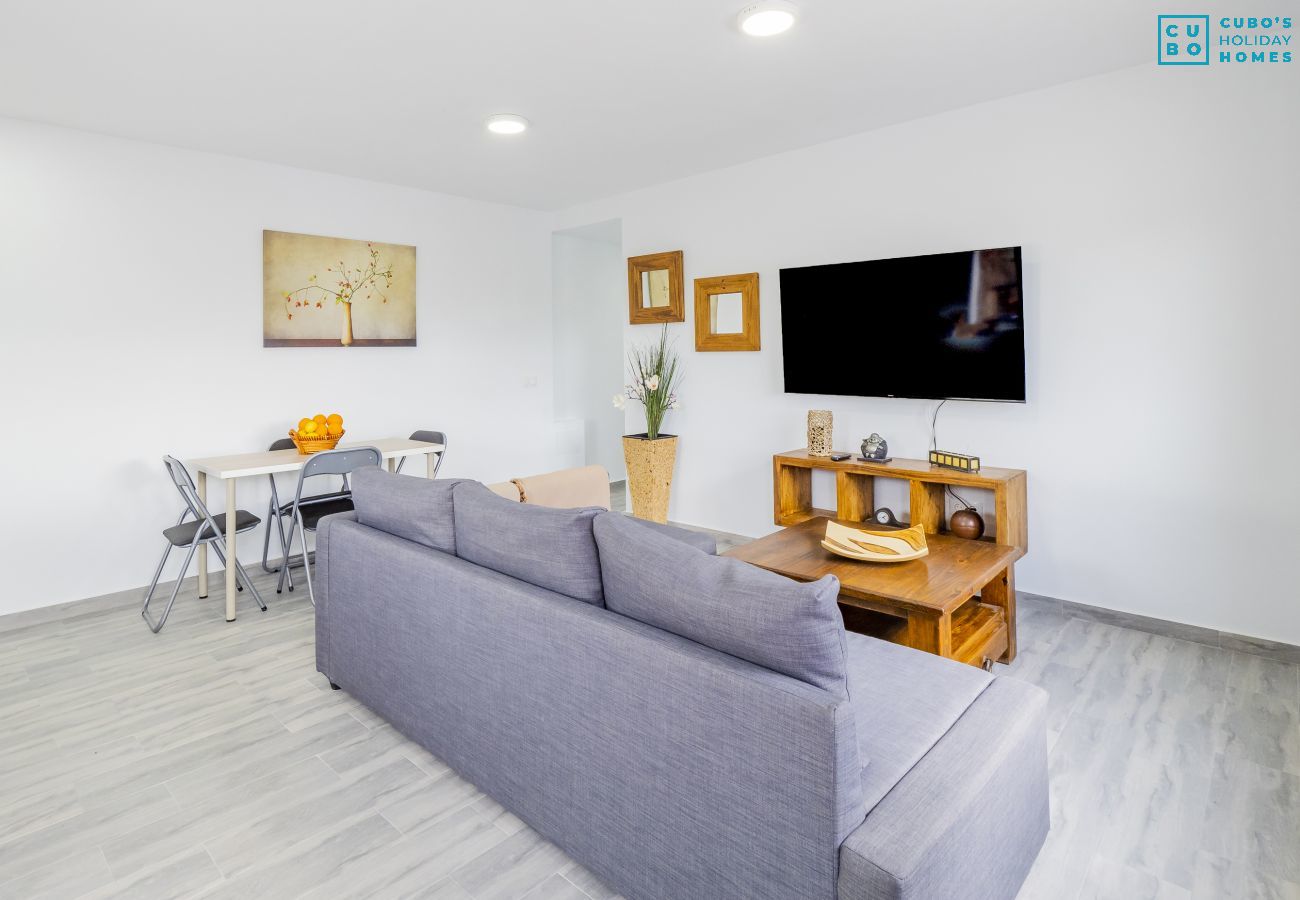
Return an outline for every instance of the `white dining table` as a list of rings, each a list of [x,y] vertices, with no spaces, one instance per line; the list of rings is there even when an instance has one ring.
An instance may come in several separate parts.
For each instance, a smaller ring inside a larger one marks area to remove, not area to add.
[[[207,506],[207,481],[211,477],[225,481],[225,539],[229,559],[236,559],[236,483],[240,478],[300,471],[311,457],[300,453],[296,449],[291,449],[189,459],[188,464],[197,475],[196,486],[199,498]],[[445,448],[443,444],[412,440],[405,438],[386,438],[375,440],[340,443],[338,450],[370,446],[379,450],[389,471],[395,471],[398,460],[421,455],[426,456],[428,477],[433,478],[438,456]],[[227,622],[235,622],[237,590],[235,566],[227,565],[225,569],[225,617]],[[198,549],[198,592],[201,597],[208,596],[207,547],[204,543]]]

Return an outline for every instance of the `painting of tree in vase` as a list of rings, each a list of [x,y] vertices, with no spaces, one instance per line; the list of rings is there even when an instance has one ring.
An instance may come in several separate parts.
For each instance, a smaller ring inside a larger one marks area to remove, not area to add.
[[[263,235],[263,264],[264,286],[263,309],[264,347],[416,346],[416,247],[410,246],[264,230]]]

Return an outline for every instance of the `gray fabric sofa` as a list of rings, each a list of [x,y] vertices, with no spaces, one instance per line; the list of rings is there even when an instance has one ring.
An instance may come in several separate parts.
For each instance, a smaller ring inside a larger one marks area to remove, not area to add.
[[[356,511],[323,519],[317,536],[317,669],[478,786],[630,899],[739,898],[1013,898],[1049,829],[1043,695],[1029,685],[845,631],[834,612],[835,579],[803,585],[714,554],[708,537],[593,509],[559,510],[508,502],[475,482],[432,481],[374,471],[353,475]]]

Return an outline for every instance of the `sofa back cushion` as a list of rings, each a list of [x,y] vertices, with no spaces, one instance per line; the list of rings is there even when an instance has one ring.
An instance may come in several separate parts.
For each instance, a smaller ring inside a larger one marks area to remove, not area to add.
[[[464,480],[454,489],[455,552],[460,558],[554,592],[597,605],[604,605],[599,561],[591,523],[600,509],[557,509],[509,501],[480,483]]]
[[[377,467],[367,467],[357,470],[349,476],[357,519],[362,524],[447,553],[455,554],[455,540],[452,489],[459,479],[435,480],[391,473]]]
[[[839,581],[832,575],[811,583],[800,583],[734,559],[711,555],[611,512],[597,516],[593,527],[600,558],[606,607],[616,612],[846,697],[846,653],[843,621],[837,605]]]
[[[633,517],[626,517],[628,521],[646,529],[651,530],[699,549],[711,555],[717,555],[717,541],[711,535],[677,526]]]

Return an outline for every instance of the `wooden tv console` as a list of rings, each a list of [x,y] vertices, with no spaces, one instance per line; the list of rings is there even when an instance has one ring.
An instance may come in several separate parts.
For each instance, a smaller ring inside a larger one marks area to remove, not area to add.
[[[820,516],[848,522],[865,522],[873,519],[875,478],[903,479],[909,483],[910,524],[920,524],[928,534],[946,533],[945,487],[991,490],[994,497],[994,533],[980,540],[1017,548],[1016,559],[1028,551],[1026,472],[1017,469],[985,468],[975,474],[932,465],[926,460],[895,458],[887,462],[867,462],[855,456],[841,461],[811,455],[804,449],[774,455],[774,523],[789,528]],[[955,623],[967,612],[996,610],[997,618],[1007,625],[1005,651],[992,657],[1010,663],[1016,656],[1016,628],[1013,559],[1007,559],[1004,573],[984,587],[960,614],[951,617]],[[814,508],[812,502],[812,473],[815,468],[834,471],[836,480],[836,509]],[[932,648],[901,639],[923,650]],[[958,545],[961,539],[949,538]]]
[[[1028,550],[1026,474],[1023,470],[985,467],[975,474],[934,466],[925,460],[895,458],[888,462],[867,462],[855,457],[837,462],[825,457],[811,456],[807,450],[795,450],[773,456],[774,486],[774,523],[783,526],[794,525],[813,517],[822,516],[852,521],[869,521],[874,514],[874,478],[888,478],[909,481],[910,524],[921,524],[927,533],[946,533],[944,485],[990,490],[994,493],[995,533],[983,539]],[[836,509],[817,509],[812,506],[812,473],[814,469],[834,471],[836,479]]]

